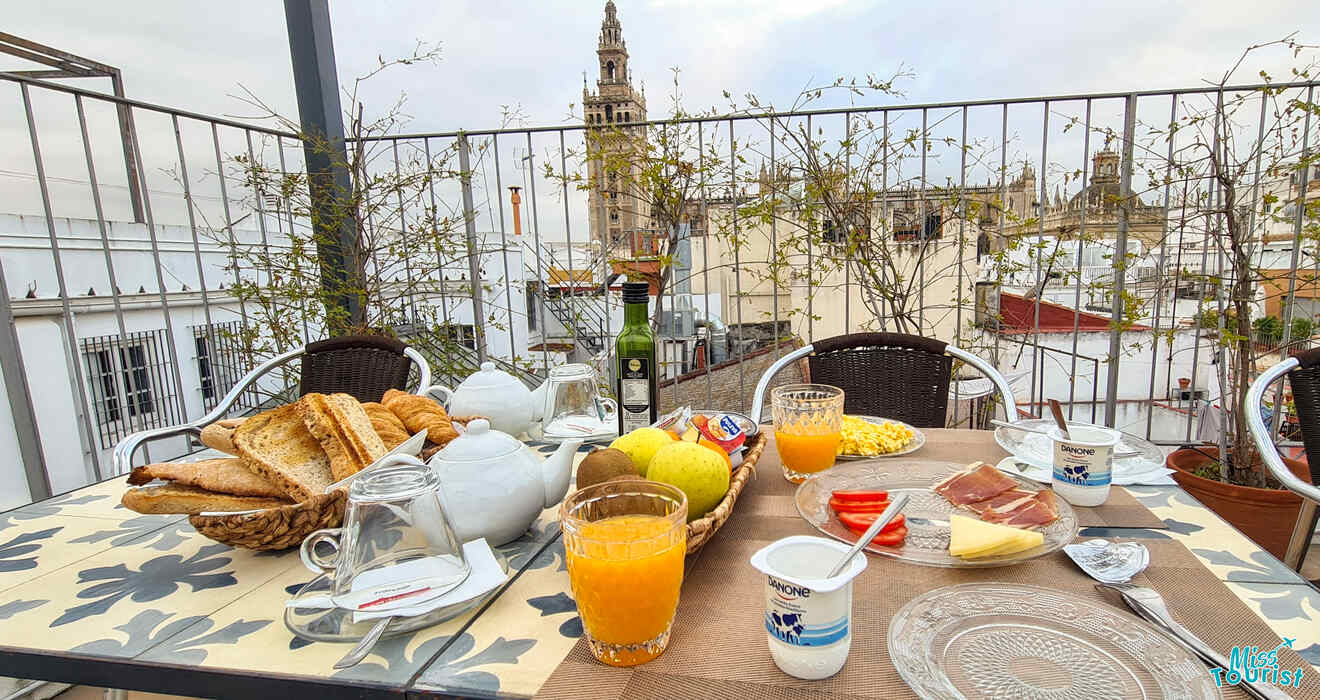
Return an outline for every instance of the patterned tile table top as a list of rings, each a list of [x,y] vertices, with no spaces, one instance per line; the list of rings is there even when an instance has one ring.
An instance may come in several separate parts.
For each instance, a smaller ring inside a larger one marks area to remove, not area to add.
[[[309,642],[289,634],[282,622],[283,602],[311,577],[294,553],[271,554],[232,549],[198,536],[181,516],[142,516],[118,506],[122,478],[0,514],[0,647],[177,665],[245,675],[304,678],[396,692],[409,688],[425,693],[532,696],[571,650],[581,631],[564,564],[556,509],[546,509],[525,537],[500,550],[513,576],[501,594],[483,606],[439,625],[383,641],[358,667],[335,673],[330,665],[348,649],[345,645]],[[1082,535],[1129,539],[1172,538],[1180,540],[1279,635],[1297,639],[1297,649],[1311,664],[1320,664],[1320,594],[1176,487],[1129,487],[1129,491],[1164,521],[1167,529],[1087,528]],[[975,436],[994,444],[990,432]],[[550,452],[553,446],[534,445],[539,452]],[[931,430],[932,441],[945,431]]]
[[[118,505],[125,484],[120,477],[0,515],[0,649],[187,666],[250,677],[305,678],[402,693],[412,679],[445,650],[465,644],[464,629],[485,610],[481,605],[439,625],[383,640],[358,667],[336,672],[331,665],[348,651],[349,645],[306,641],[291,634],[283,624],[284,602],[314,575],[303,566],[296,552],[263,553],[231,548],[198,535],[183,516],[142,516]],[[497,555],[515,575],[558,537],[558,511],[547,508],[521,539],[497,549]]]

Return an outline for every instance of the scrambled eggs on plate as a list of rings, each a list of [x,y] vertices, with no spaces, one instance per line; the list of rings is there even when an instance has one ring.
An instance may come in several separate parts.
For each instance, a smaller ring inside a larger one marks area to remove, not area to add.
[[[849,455],[874,456],[896,452],[902,449],[914,436],[913,431],[902,424],[886,421],[881,424],[875,424],[854,416],[844,415],[842,421],[842,437],[836,453]]]

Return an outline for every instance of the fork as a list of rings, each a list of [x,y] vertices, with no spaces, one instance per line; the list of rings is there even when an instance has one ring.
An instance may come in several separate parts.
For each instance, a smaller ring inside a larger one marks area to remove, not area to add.
[[[1100,589],[1107,588],[1118,592],[1131,609],[1143,618],[1164,628],[1180,643],[1207,663],[1226,670],[1231,668],[1230,662],[1173,617],[1161,595],[1153,589],[1126,583],[1097,583],[1096,588]],[[1287,700],[1290,696],[1272,685],[1243,680],[1238,686],[1253,697],[1262,700]]]

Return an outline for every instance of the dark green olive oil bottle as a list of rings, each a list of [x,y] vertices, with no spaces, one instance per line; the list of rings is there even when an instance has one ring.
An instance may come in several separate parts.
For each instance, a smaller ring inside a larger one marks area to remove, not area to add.
[[[624,324],[616,339],[615,389],[619,407],[619,435],[624,434],[638,428],[650,425],[657,420],[657,405],[656,339],[648,319],[649,282],[627,282],[623,284]]]

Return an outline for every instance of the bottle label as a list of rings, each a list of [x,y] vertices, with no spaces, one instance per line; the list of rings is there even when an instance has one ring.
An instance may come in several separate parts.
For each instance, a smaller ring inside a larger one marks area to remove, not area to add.
[[[626,432],[651,425],[650,384],[650,369],[648,361],[641,358],[622,358],[620,364],[620,406],[622,421],[622,431]]]

